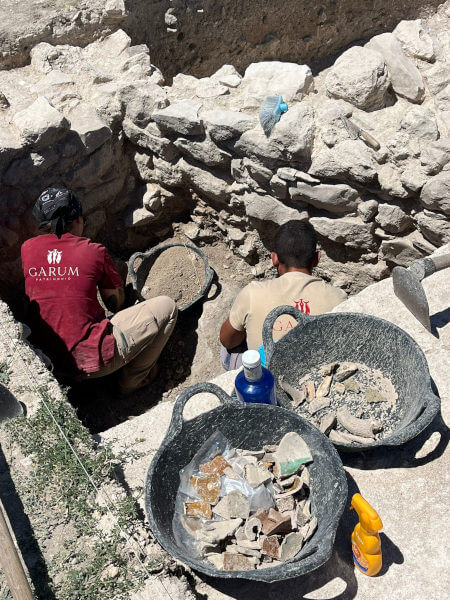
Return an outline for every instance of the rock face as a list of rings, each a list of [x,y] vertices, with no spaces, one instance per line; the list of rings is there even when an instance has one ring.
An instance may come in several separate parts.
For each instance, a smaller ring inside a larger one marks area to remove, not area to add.
[[[39,193],[50,184],[70,187],[78,195],[89,218],[86,233],[120,251],[143,249],[160,241],[181,217],[192,241],[201,245],[222,239],[263,274],[265,251],[277,226],[290,219],[311,220],[320,235],[323,253],[319,273],[352,292],[389,274],[389,268],[419,254],[425,255],[448,239],[450,142],[448,132],[450,71],[448,64],[448,16],[445,6],[427,20],[400,23],[395,32],[378,35],[365,46],[348,49],[332,66],[314,77],[308,65],[273,60],[250,64],[242,77],[230,63],[205,78],[180,73],[166,86],[162,74],[152,63],[146,45],[132,46],[130,38],[122,29],[84,47],[41,43],[31,50],[31,65],[15,71],[0,71],[0,182],[5,210],[0,211],[0,276],[12,290],[20,278],[19,245],[36,230],[29,210]],[[258,119],[261,103],[269,94],[282,95],[289,107],[266,137]],[[178,28],[182,20],[179,9],[171,11],[169,28]]]

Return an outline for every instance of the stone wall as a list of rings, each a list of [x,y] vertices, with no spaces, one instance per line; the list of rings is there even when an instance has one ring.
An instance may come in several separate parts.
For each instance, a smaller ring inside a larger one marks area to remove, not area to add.
[[[0,72],[0,173],[2,210],[0,215],[1,251],[0,279],[6,296],[20,280],[19,250],[21,242],[35,232],[29,209],[40,191],[51,184],[72,187],[84,204],[88,218],[87,233],[121,251],[144,249],[167,235],[174,220],[192,218],[184,227],[186,235],[200,245],[221,238],[263,274],[271,237],[277,226],[291,218],[310,219],[319,234],[323,251],[320,274],[353,292],[387,275],[394,264],[405,264],[449,240],[450,114],[449,3],[427,21],[401,22],[392,33],[385,33],[340,55],[333,66],[314,77],[307,64],[268,62],[250,64],[243,77],[229,64],[206,79],[180,74],[166,87],[161,72],[151,64],[147,46],[132,46],[130,38],[121,30],[84,48],[40,43],[32,50],[30,67]],[[266,138],[257,117],[262,100],[270,94],[281,94],[290,107]],[[355,124],[378,141],[379,147],[355,134]]]

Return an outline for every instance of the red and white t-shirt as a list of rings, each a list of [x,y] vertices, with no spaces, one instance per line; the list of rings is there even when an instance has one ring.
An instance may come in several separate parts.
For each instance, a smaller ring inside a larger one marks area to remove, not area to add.
[[[85,238],[66,233],[60,238],[53,234],[42,235],[28,240],[22,245],[21,253],[26,293],[31,303],[31,322],[33,334],[42,348],[63,372],[95,372],[114,358],[115,344],[111,325],[97,299],[97,284],[103,289],[117,289],[124,285],[106,248]]]

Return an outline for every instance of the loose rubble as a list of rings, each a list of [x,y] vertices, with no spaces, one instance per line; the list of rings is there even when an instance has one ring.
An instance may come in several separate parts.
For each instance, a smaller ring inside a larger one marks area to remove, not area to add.
[[[317,518],[311,514],[310,479],[307,465],[314,461],[311,452],[304,440],[295,432],[287,433],[278,444],[265,446],[261,449],[254,451],[230,448],[220,432],[216,432],[201,448],[191,462],[180,474],[180,488],[178,492],[173,525],[175,537],[190,551],[205,558],[219,570],[250,570],[277,566],[295,557],[317,529]],[[199,456],[205,455],[205,447],[210,455],[220,446],[224,452],[205,462],[199,463]]]
[[[335,442],[369,444],[388,435],[394,430],[399,418],[400,407],[397,402],[398,395],[390,380],[378,369],[372,369],[361,363],[335,362],[322,365],[304,376],[294,385],[286,381],[284,376],[278,377],[278,385],[292,401],[292,407],[297,413],[306,418],[318,427],[320,431]]]

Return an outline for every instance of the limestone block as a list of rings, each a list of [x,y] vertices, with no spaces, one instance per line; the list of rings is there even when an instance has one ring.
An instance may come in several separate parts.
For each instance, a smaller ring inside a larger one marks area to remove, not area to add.
[[[314,138],[315,128],[314,111],[311,105],[307,102],[301,102],[291,107],[283,116],[278,124],[274,128],[269,139],[269,145],[278,150],[280,155],[287,160],[300,159],[311,155]]]
[[[195,92],[196,96],[200,98],[216,98],[224,95],[229,94],[229,88],[218,81],[208,77],[199,79]]]
[[[420,231],[426,239],[436,246],[440,246],[450,242],[450,222],[445,215],[437,213],[433,213],[430,211],[423,211],[414,217]]]
[[[239,86],[242,80],[241,76],[233,65],[224,65],[210,77],[215,80],[216,80],[221,84],[230,88],[235,88]]]
[[[118,206],[117,207],[115,202],[111,204],[116,198],[123,188],[125,179],[125,173],[121,173],[113,172],[111,179],[104,181],[99,185],[94,187],[90,187],[88,191],[80,190],[77,194],[82,204],[84,214],[89,214],[99,208],[108,205],[108,214],[116,212],[124,207]]]
[[[418,19],[413,21],[401,21],[395,28],[393,32],[400,42],[405,53],[413,57],[432,62],[435,58],[436,54],[435,49],[435,44],[438,44],[437,40],[432,34],[426,22],[422,19]]]
[[[258,163],[251,160],[245,157],[243,160],[243,164],[251,178],[257,182],[262,185],[267,185],[271,179],[273,174],[271,170]]]
[[[375,227],[374,223],[364,223],[359,217],[345,217],[337,219],[333,219],[325,217],[314,217],[309,220],[319,235],[328,239],[334,242],[343,244],[348,247],[360,249],[363,248],[368,249],[372,248],[374,241],[374,231]]]
[[[450,83],[438,93],[435,98],[435,104],[438,109],[443,112],[450,110]]]
[[[266,61],[250,64],[246,70],[241,85],[244,95],[244,108],[258,107],[266,97],[276,95],[282,95],[285,102],[289,103],[295,100],[299,100],[306,94],[313,89],[314,82],[311,70],[307,65],[299,65],[294,63],[275,61]]]
[[[239,112],[224,110],[209,110],[201,112],[201,118],[208,132],[213,140],[219,143],[227,141],[240,136],[246,131],[255,127],[257,121],[255,117]]]
[[[174,141],[174,145],[184,154],[193,159],[209,166],[225,166],[230,165],[232,156],[232,154],[218,147],[210,138],[206,137],[200,141],[181,137],[179,137]]]
[[[104,38],[98,45],[99,50],[99,54],[110,58],[117,57],[130,47],[131,43],[131,39],[121,28],[110,35]],[[122,2],[122,0],[117,1]]]
[[[327,92],[329,96],[345,100],[362,109],[379,109],[385,107],[385,98],[390,82],[390,77],[384,59],[378,52],[365,48],[355,46],[343,53],[336,61],[327,75],[325,82]]]
[[[146,226],[157,219],[157,215],[155,213],[151,212],[144,207],[140,207],[142,208],[137,208],[126,213],[124,217],[124,225],[127,227],[133,227],[133,228]]]
[[[391,84],[394,91],[397,95],[404,97],[412,102],[419,103],[422,101],[424,94],[424,89],[422,77],[419,71],[413,62],[404,54],[401,45],[393,33],[383,33],[371,39],[365,46],[365,47],[379,52],[383,57],[388,68],[389,73],[391,77]]]
[[[66,101],[71,98],[78,98],[80,97],[76,90],[74,78],[58,69],[53,69],[37,82],[33,89],[38,96],[45,96],[51,103],[61,103]]]
[[[411,190],[413,192],[420,192],[420,191],[424,184],[428,181],[429,177],[425,173],[420,164],[419,161],[415,161],[411,164],[410,160],[407,165],[407,168],[403,170],[400,175],[400,180],[402,184],[407,190]]]
[[[114,156],[112,144],[108,141],[97,150],[90,155],[68,173],[64,174],[64,182],[67,187],[72,188],[84,189],[90,186],[98,185],[100,178],[109,171],[114,161]]]
[[[52,69],[52,63],[60,56],[61,52],[58,48],[46,42],[41,42],[32,48],[30,52],[31,62],[33,69],[44,74],[49,73]]]
[[[403,130],[409,135],[423,139],[432,140],[437,140],[439,136],[438,128],[435,115],[431,110],[422,106],[414,106],[404,115],[399,124],[399,131]]]
[[[123,117],[122,112],[122,105],[119,99],[119,92],[122,88],[122,85],[115,81],[99,84],[91,87],[88,91],[86,98],[96,109],[98,113],[110,127],[114,128],[120,125]]]
[[[262,221],[266,221],[280,225],[290,220],[304,220],[308,216],[292,208],[288,207],[284,204],[271,196],[254,193],[250,192],[243,195],[243,200],[246,213],[249,217]]]
[[[111,130],[108,126],[99,116],[94,107],[86,103],[81,103],[69,111],[68,115],[71,125],[71,129],[77,133],[83,144],[88,154],[92,153],[111,137]]]
[[[264,133],[259,123],[257,126],[244,132],[237,141],[231,144],[232,148],[238,155],[248,157],[256,162],[260,162],[270,168],[274,168],[278,166],[282,160],[282,155],[279,146],[272,142],[272,138],[267,138]]]
[[[329,178],[334,178],[348,180],[354,180],[361,183],[367,183],[373,181],[376,176],[376,163],[373,157],[373,154],[361,140],[345,140],[340,142],[330,149],[324,149],[314,156],[309,173],[315,176]]]
[[[312,185],[299,181],[296,186],[300,195],[299,199],[317,208],[329,211],[335,213],[345,213],[352,212],[356,209],[359,199],[359,194],[356,190],[345,184],[332,185],[328,184]]]
[[[37,148],[52,144],[62,137],[68,132],[70,125],[67,119],[43,97],[39,97],[27,108],[15,114],[12,120],[13,125],[17,128],[22,141],[26,144],[32,144]]]
[[[420,198],[422,205],[428,209],[441,211],[447,215],[450,215],[450,171],[443,171],[432,178],[423,186]]]
[[[378,206],[378,212],[375,218],[375,220],[383,229],[389,233],[400,233],[411,227],[412,223],[412,218],[403,211],[399,206],[387,204],[380,204]]]
[[[229,196],[229,182],[222,178],[217,176],[215,173],[205,169],[200,168],[189,163],[185,159],[181,158],[177,164],[184,176],[186,181],[190,183],[195,190],[207,197],[219,201],[225,201]]]
[[[357,209],[357,213],[361,218],[366,223],[371,221],[375,216],[377,212],[378,208],[378,202],[373,199],[365,201],[359,203]]]
[[[410,241],[403,238],[395,238],[392,240],[385,240],[381,242],[380,251],[380,256],[387,261],[401,266],[408,267],[412,261],[422,257],[422,253],[414,247]]]
[[[381,165],[378,170],[378,179],[382,190],[387,192],[391,195],[398,198],[404,198],[408,196],[408,192],[403,187],[400,178],[400,172],[389,163]]]
[[[158,185],[154,183],[148,183],[143,198],[143,204],[146,209],[151,212],[155,213],[161,208],[162,204],[162,188]]]
[[[442,138],[436,142],[428,143],[430,142],[422,142],[420,145],[420,164],[422,165],[423,169],[427,175],[433,175],[439,173],[450,161],[450,139]]]
[[[436,95],[444,89],[450,82],[450,65],[446,62],[437,61],[434,65],[424,72],[424,77],[428,87],[430,91],[433,95]]]
[[[147,47],[144,47],[145,51],[134,53],[128,56],[130,49],[122,55],[125,59],[120,65],[120,73],[124,79],[132,83],[142,80],[146,80],[147,83],[151,83],[154,85],[159,85],[157,81],[150,81],[150,77],[152,73],[152,66],[150,60],[149,52]]]
[[[147,182],[151,180],[154,174],[153,170],[154,166],[152,158],[150,154],[143,152],[138,151],[134,153],[133,160],[140,178],[144,181]]]
[[[52,148],[46,148],[39,152],[32,152],[24,157],[13,161],[9,166],[2,179],[5,184],[12,186],[21,186],[33,179],[38,177],[58,162],[59,156],[57,152]]]
[[[120,90],[118,97],[125,111],[126,116],[136,125],[144,128],[150,121],[155,111],[164,110],[168,103],[166,92],[160,86],[144,81],[138,81],[138,82],[130,84]]]
[[[184,180],[183,172],[181,168],[181,159],[174,165],[157,156],[153,156],[154,170],[154,174],[155,180],[169,187],[178,187],[183,184]]]
[[[181,135],[201,135],[203,132],[203,126],[201,121],[197,115],[202,105],[201,103],[193,100],[183,100],[175,104],[170,105],[166,108],[155,111],[152,116],[153,120],[162,127]]]
[[[141,148],[149,150],[156,154],[161,158],[169,162],[174,160],[180,153],[173,143],[168,139],[162,136],[159,131],[159,135],[153,135],[156,128],[152,128],[152,122],[144,129],[137,126],[130,120],[125,118],[123,122],[123,130],[126,137],[134,144]]]
[[[274,196],[279,199],[284,200],[288,197],[288,185],[286,181],[280,178],[275,174],[270,181],[270,189]]]

